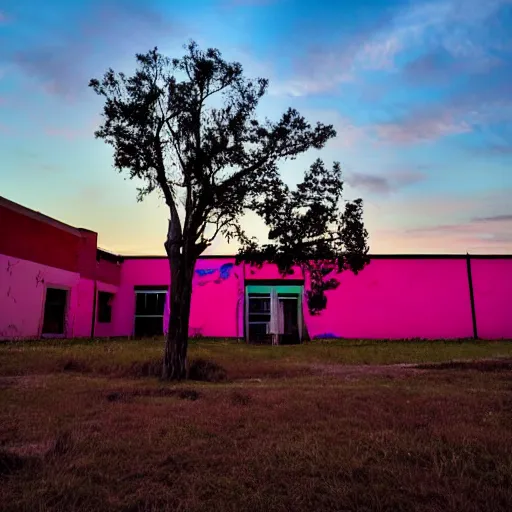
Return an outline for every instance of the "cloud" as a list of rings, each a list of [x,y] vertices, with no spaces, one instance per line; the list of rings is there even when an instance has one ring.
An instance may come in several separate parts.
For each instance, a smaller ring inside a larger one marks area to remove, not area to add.
[[[11,58],[25,74],[39,81],[47,93],[69,97],[77,96],[78,92],[87,90],[87,84],[93,73],[101,73],[121,59],[152,47],[164,36],[170,37],[177,32],[176,25],[170,22],[149,5],[143,5],[134,1],[108,0],[103,2],[95,1],[87,5],[77,18],[68,22],[68,26],[56,35],[54,28],[42,25],[40,37],[33,43],[13,53]]]
[[[468,220],[457,223],[439,224],[429,225],[406,230],[405,234],[417,240],[433,238],[444,244],[448,241],[457,241],[459,244],[464,243],[468,249],[478,247],[480,250],[485,247],[489,248],[496,247],[502,249],[506,247],[508,251],[512,250],[512,214],[496,214],[485,216],[475,216]]]
[[[371,251],[377,253],[446,253],[450,252],[461,253],[512,253],[512,240],[507,240],[512,232],[512,223],[501,217],[511,213],[510,202],[512,188],[502,187],[468,194],[461,191],[454,193],[435,191],[413,195],[403,194],[392,196],[392,200],[372,201],[365,201],[365,223],[370,235]],[[488,218],[488,221],[478,222],[477,218]]]
[[[384,175],[380,174],[373,174],[361,172],[351,172],[346,174],[345,179],[346,183],[352,187],[372,193],[383,194],[391,193],[400,189],[420,182],[426,179],[426,175],[422,172],[418,170],[408,169],[390,172]]]
[[[469,123],[459,118],[456,112],[440,109],[430,109],[421,108],[411,112],[397,121],[375,125],[374,129],[378,138],[382,141],[389,143],[401,145],[411,144],[434,140],[443,137],[471,132],[471,127]]]
[[[508,29],[505,22],[501,21],[502,10],[512,4],[512,0],[441,0],[421,1],[417,0],[403,4],[393,11],[388,11],[374,24],[347,37],[343,37],[302,53],[300,58],[296,60],[293,76],[281,82],[276,89],[276,93],[298,96],[312,95],[335,90],[342,84],[360,79],[364,71],[400,71],[399,57],[405,62],[404,77],[409,81],[420,83],[426,78],[430,81],[439,80],[444,83],[447,79],[461,73],[482,73],[501,62],[501,58],[495,55],[496,51],[510,51]],[[410,54],[417,55],[411,62]]]
[[[502,215],[497,215],[486,217],[476,217],[471,220],[474,222],[482,222],[486,223],[503,222],[512,222],[512,214],[500,214]]]
[[[436,140],[445,137],[478,131],[482,138],[488,138],[486,148],[494,148],[494,152],[508,152],[510,138],[501,136],[495,132],[499,125],[509,126],[512,118],[512,97],[509,91],[509,81],[512,76],[512,65],[509,73],[498,72],[486,74],[482,81],[473,81],[470,87],[463,90],[458,90],[447,96],[441,101],[428,106],[416,105],[411,106],[403,113],[399,112],[389,121],[382,123],[377,123],[371,128],[382,142],[404,145]]]

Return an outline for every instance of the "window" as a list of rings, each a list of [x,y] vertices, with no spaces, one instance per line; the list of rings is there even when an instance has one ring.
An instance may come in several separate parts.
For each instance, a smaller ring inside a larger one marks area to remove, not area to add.
[[[68,291],[69,290],[56,288],[46,288],[46,294],[42,334],[46,334],[61,335],[65,334],[65,319],[67,303]]]
[[[149,336],[147,337],[163,335],[163,323],[165,303],[166,303],[167,288],[158,288],[148,287],[144,289],[142,287],[135,290],[136,297],[135,320],[135,336],[140,337]]]
[[[108,292],[100,291],[98,293],[97,320],[98,322],[103,323],[110,323],[112,316],[112,302],[114,298],[114,294]]]

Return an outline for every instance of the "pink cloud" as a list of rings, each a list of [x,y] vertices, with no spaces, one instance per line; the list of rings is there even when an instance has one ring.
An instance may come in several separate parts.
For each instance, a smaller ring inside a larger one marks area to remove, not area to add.
[[[354,188],[367,192],[381,194],[386,194],[391,193],[406,187],[420,182],[426,179],[426,174],[416,169],[404,169],[385,173],[376,174],[361,172],[353,172],[347,173],[345,180],[347,184]]]
[[[458,194],[433,194],[411,197],[405,195],[383,196],[377,201],[365,200],[365,223],[370,235],[371,252],[378,253],[463,253],[467,251],[475,253],[512,253],[512,218],[510,204],[511,189],[504,188],[470,195]]]
[[[461,119],[453,112],[447,109],[443,112],[440,108],[436,109],[413,111],[406,117],[400,121],[390,123],[386,123],[375,126],[375,130],[378,137],[383,141],[398,144],[410,144],[438,139],[438,138],[470,132],[472,129],[469,123]]]

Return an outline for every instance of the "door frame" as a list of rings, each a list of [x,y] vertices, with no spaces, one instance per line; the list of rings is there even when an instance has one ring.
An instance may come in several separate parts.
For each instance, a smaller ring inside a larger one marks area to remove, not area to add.
[[[296,294],[297,300],[297,319],[299,335],[299,343],[302,343],[304,330],[303,327],[304,322],[303,309],[304,281],[300,280],[281,280],[279,281],[256,280],[252,281],[246,281],[244,289],[244,338],[247,344],[250,342],[249,337],[249,293],[268,293],[271,295],[273,289],[277,289],[278,298],[279,300],[279,292],[284,293],[292,293]],[[283,300],[287,297],[281,297]]]
[[[42,311],[40,317],[39,329],[38,332],[39,338],[49,338],[64,339],[68,337],[72,337],[73,332],[69,332],[70,327],[69,322],[69,312],[71,297],[72,287],[68,285],[57,284],[45,282],[44,287],[42,306]],[[48,288],[53,289],[57,289],[66,291],[66,301],[64,309],[63,330],[63,334],[55,333],[43,333],[45,311]]]

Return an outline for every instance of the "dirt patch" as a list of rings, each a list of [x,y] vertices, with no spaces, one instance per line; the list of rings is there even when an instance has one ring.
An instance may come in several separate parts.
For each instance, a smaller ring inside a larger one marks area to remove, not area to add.
[[[378,365],[353,365],[331,364],[319,364],[311,364],[309,367],[315,374],[337,376],[349,380],[356,380],[367,377],[402,378],[425,372],[416,365],[408,364]]]
[[[178,389],[158,388],[156,389],[147,389],[128,391],[117,391],[109,393],[105,398],[110,402],[129,402],[138,397],[175,397],[182,400],[189,400],[193,401],[198,400],[201,396],[201,394],[195,390],[191,389]]]
[[[30,459],[42,457],[46,455],[52,448],[52,444],[49,440],[44,442],[32,443],[26,443],[4,447],[3,448],[3,454],[8,453],[14,456],[18,457],[22,459]]]
[[[46,381],[49,375],[25,375],[23,376],[0,377],[0,389],[5,389],[13,387],[26,389],[31,388],[42,388],[46,387]]]
[[[423,370],[472,370],[482,372],[501,372],[512,371],[512,359],[486,359],[484,360],[471,360],[453,361],[438,363],[431,363],[416,365],[416,368]]]

